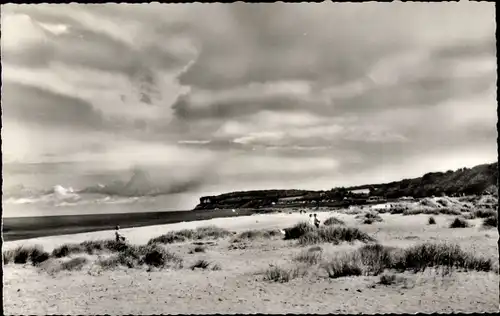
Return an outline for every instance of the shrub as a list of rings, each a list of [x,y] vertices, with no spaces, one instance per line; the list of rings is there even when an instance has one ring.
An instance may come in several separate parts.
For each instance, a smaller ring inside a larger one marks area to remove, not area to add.
[[[59,258],[65,257],[71,254],[76,253],[80,253],[84,252],[84,248],[78,244],[65,244],[56,248],[52,250],[52,256]]]
[[[298,239],[308,233],[314,231],[314,227],[308,223],[306,222],[301,222],[290,228],[285,229],[285,238],[283,238],[287,240],[294,239]]]
[[[395,249],[378,244],[368,244],[370,245],[365,245],[358,249],[359,258],[364,267],[365,274],[370,274],[377,275],[383,272],[387,268],[391,266],[393,261],[392,256],[392,251]]]
[[[281,235],[280,231],[278,230],[248,230],[241,233],[236,236],[237,239],[248,239],[250,240],[260,238],[270,238]]]
[[[183,242],[187,240],[187,237],[179,232],[170,231],[163,235],[153,238],[148,241],[148,245],[151,245],[157,243],[167,244],[179,242]]]
[[[484,219],[483,220],[483,226],[486,227],[498,227],[498,215],[494,214],[496,215],[488,217]]]
[[[294,261],[302,262],[307,264],[309,265],[313,265],[317,264],[321,261],[322,255],[322,253],[317,251],[303,251],[293,258]]]
[[[476,216],[474,217],[483,218],[487,218],[492,216],[496,216],[498,215],[496,210],[486,209],[480,209],[475,211],[472,213]]]
[[[192,253],[200,253],[200,252],[204,253],[206,251],[206,247],[204,246],[199,245],[195,247],[192,251]]]
[[[305,275],[305,272],[300,269],[301,268],[296,268],[288,269],[276,266],[274,266],[267,269],[264,273],[264,280],[266,281],[270,281],[282,283],[286,283],[295,278]]]
[[[325,220],[323,224],[327,226],[334,225],[345,225],[345,222],[335,217],[329,217],[329,218]]]
[[[330,278],[336,278],[348,276],[357,276],[362,275],[362,268],[361,263],[358,256],[353,253],[349,254],[343,254],[339,256],[332,259],[324,264],[324,268]]]
[[[148,245],[159,243],[168,244],[178,242],[183,242],[190,239],[216,238],[220,238],[228,236],[232,234],[232,233],[225,229],[214,226],[206,226],[202,227],[198,227],[196,230],[186,229],[178,231],[170,231],[163,235],[153,238],[148,241]]]
[[[223,238],[233,234],[231,232],[225,229],[216,226],[210,225],[212,226],[208,226],[198,227],[196,230],[196,237],[197,239],[210,238]]]
[[[467,270],[486,271],[491,271],[493,268],[493,260],[480,257],[476,257],[471,254],[464,252],[458,245],[448,244],[437,244],[425,243],[419,245],[413,246],[402,251],[398,256],[393,259],[392,267],[401,270],[411,269],[415,272],[423,271],[427,268],[441,266],[452,268],[462,268]]]
[[[30,253],[30,259],[33,265],[39,265],[39,264],[48,260],[50,256],[48,252],[46,252],[41,249],[37,249]]]
[[[144,255],[142,257],[140,262],[146,264],[150,266],[159,267],[163,267],[167,266],[171,264],[175,267],[181,267],[183,260],[175,254],[167,251],[163,247],[156,245],[151,245],[143,250]]]
[[[436,224],[435,218],[431,216],[431,217],[428,218],[428,223],[429,225],[433,225]]]
[[[190,268],[193,270],[197,268],[203,269],[207,269],[210,264],[208,261],[201,259],[199,260],[198,260],[193,264],[192,264]]]
[[[449,227],[452,228],[466,228],[470,226],[468,222],[464,218],[456,217],[452,222]]]
[[[37,265],[49,259],[49,254],[43,250],[42,246],[37,245],[33,246],[20,246],[14,249],[3,252],[4,265],[14,261],[15,264],[24,264],[31,260],[32,265]]]
[[[319,246],[312,246],[314,247],[310,247],[308,250],[308,252],[321,252],[324,250]]]
[[[377,212],[366,212],[362,214],[356,216],[356,219],[358,219],[364,224],[371,224],[374,222],[382,222],[383,220]]]
[[[76,257],[78,258],[69,259],[71,260],[61,263],[60,268],[62,270],[72,271],[77,270],[81,270],[86,263],[88,262],[87,258],[83,257]]]
[[[299,238],[299,245],[307,245],[325,242],[331,243],[338,244],[342,242],[352,242],[358,240],[362,242],[366,242],[375,241],[372,237],[356,228],[351,227],[339,226],[324,226],[317,229],[313,230],[307,233]]]
[[[403,216],[416,215],[421,214],[434,215],[438,215],[440,214],[440,210],[436,208],[430,209],[423,209],[417,208],[415,209],[408,209],[403,212]]]
[[[406,278],[393,274],[384,274],[380,276],[378,284],[385,285],[391,285],[398,284],[406,282]]]

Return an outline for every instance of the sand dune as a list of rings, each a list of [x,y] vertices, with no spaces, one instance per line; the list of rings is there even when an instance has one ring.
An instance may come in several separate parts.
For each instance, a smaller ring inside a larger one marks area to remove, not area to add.
[[[406,272],[400,275],[406,279],[403,284],[380,285],[378,276],[344,277],[331,280],[319,265],[308,266],[305,275],[285,283],[263,281],[263,272],[272,265],[286,267],[295,265],[293,258],[306,248],[279,237],[239,242],[239,249],[230,237],[216,240],[206,246],[206,252],[192,253],[194,245],[191,241],[166,245],[169,250],[184,259],[184,267],[179,269],[154,269],[118,267],[112,270],[102,270],[92,261],[96,258],[84,254],[91,260],[81,271],[63,271],[52,275],[30,265],[6,265],[4,279],[5,310],[7,314],[162,314],[175,313],[203,314],[208,313],[320,313],[457,312],[498,311],[498,273],[490,272],[456,272],[443,276],[439,270],[429,269],[422,273]],[[444,241],[457,243],[465,250],[498,259],[497,243],[498,235],[496,229],[485,230],[479,227],[479,221],[470,221],[476,226],[462,229],[451,229],[447,227],[453,216],[436,216],[437,225],[427,225],[428,216],[422,215],[408,216],[381,214],[383,221],[369,225],[359,224],[354,215],[334,213],[349,226],[356,226],[376,238],[384,245],[406,247],[424,242]],[[238,232],[250,229],[286,228],[307,217],[302,214],[285,214],[284,213],[222,219],[127,229],[121,231],[133,244],[144,244],[151,238],[172,230],[214,225]],[[50,237],[6,243],[6,248],[11,249],[17,245],[39,244],[50,250],[61,244],[95,239],[112,238],[112,231]],[[361,243],[320,244],[326,257],[335,257],[341,252],[355,250]],[[220,271],[188,269],[199,258],[220,266]],[[333,213],[318,213],[323,220]]]

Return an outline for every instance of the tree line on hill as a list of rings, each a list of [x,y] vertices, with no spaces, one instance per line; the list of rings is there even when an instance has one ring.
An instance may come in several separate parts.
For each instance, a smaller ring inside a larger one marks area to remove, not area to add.
[[[385,199],[392,199],[404,197],[410,197],[419,198],[444,195],[451,196],[490,194],[497,195],[498,163],[478,165],[472,168],[462,168],[455,171],[439,172],[430,172],[418,178],[408,179],[382,184],[376,184],[348,187],[340,187],[325,191],[291,190],[270,190],[244,191],[227,193],[216,196],[208,196],[200,198],[200,202],[195,209],[236,208],[256,208],[271,207],[280,203],[281,199],[297,197],[296,202],[317,204],[324,202],[342,201],[372,197],[379,197]],[[359,189],[369,189],[369,194],[358,194],[351,192]]]

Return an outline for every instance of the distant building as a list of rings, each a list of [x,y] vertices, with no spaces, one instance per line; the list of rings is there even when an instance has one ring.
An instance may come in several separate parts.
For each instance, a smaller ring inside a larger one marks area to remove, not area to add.
[[[369,194],[370,192],[370,191],[367,187],[366,189],[362,189],[350,190],[349,192],[353,194]]]
[[[380,210],[389,209],[391,208],[391,204],[375,204],[377,205],[373,205],[372,204],[371,209],[376,210]]]

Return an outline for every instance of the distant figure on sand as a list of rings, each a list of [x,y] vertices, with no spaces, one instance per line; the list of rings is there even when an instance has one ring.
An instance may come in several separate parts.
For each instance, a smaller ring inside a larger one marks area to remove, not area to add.
[[[319,228],[320,222],[320,221],[317,216],[317,214],[314,214],[314,226],[315,224],[316,228]]]
[[[115,238],[116,242],[120,242],[125,241],[125,237],[121,235],[120,235],[119,231],[120,227],[118,224],[115,229]]]
[[[311,226],[314,225],[314,220],[312,214],[309,214],[309,223]]]

